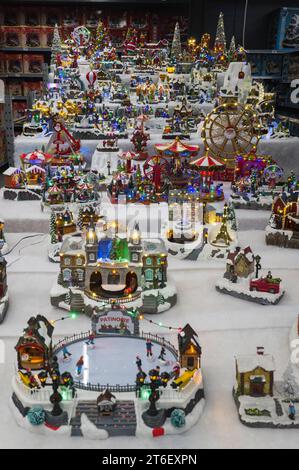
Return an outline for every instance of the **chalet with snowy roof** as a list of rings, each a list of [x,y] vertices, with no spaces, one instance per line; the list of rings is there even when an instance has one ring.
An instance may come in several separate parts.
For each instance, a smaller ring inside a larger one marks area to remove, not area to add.
[[[274,200],[272,213],[276,229],[282,230],[299,231],[299,192],[296,191],[289,194],[284,192],[280,195]]]
[[[273,396],[274,377],[275,367],[275,362],[273,356],[268,354],[264,354],[264,348],[257,348],[257,354],[248,355],[244,355],[236,357],[236,391],[238,395],[246,395],[254,397]]]
[[[32,165],[32,166],[27,167],[25,171],[27,184],[31,186],[41,186],[44,182],[46,177],[46,173],[45,169],[41,167],[36,165]]]
[[[201,366],[201,358],[202,350],[199,342],[197,333],[193,329],[188,323],[180,332],[178,335],[178,342],[179,350],[180,366],[187,369],[191,370],[195,368],[199,369]]]
[[[158,289],[166,286],[167,278],[167,253],[164,243],[161,239],[142,240],[138,224],[136,224],[128,239],[126,234],[111,234],[105,230],[97,231],[95,226],[89,226],[84,239],[80,236],[73,236],[65,238],[60,251],[60,264],[62,283],[66,286],[77,286],[85,291],[86,295],[92,298],[125,298],[129,296],[139,297],[143,286],[148,289]]]
[[[4,184],[5,188],[12,189],[19,189],[24,187],[24,178],[25,180],[24,172],[19,168],[13,167],[9,167],[8,169],[3,172],[4,178]]]
[[[51,353],[52,345],[52,337],[54,329],[53,325],[42,315],[38,315],[35,317],[31,317],[28,322],[28,325],[23,334],[20,338],[15,348],[18,356],[18,365],[19,369],[41,370],[46,367]]]
[[[252,251],[249,246],[244,249],[239,248],[241,247],[236,247],[236,249],[229,252],[227,257],[226,272],[224,277],[231,279],[233,275],[241,278],[248,278],[254,271],[254,265],[255,259]]]
[[[80,228],[88,227],[91,225],[96,225],[97,223],[103,216],[99,215],[96,210],[92,205],[88,205],[90,206],[85,206],[79,209],[78,219],[78,223],[80,226]]]

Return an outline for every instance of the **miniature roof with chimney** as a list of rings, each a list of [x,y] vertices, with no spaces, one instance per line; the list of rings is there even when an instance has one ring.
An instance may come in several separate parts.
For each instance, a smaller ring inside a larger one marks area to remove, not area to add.
[[[178,340],[179,350],[180,354],[184,354],[190,345],[190,343],[196,348],[197,352],[201,355],[201,347],[198,340],[198,336],[197,334],[190,325],[191,324],[187,324],[181,331],[178,336]]]
[[[250,372],[260,367],[261,368],[268,372],[274,372],[276,369],[274,358],[272,355],[263,353],[263,348],[258,348],[259,353],[255,354],[238,356],[237,355],[236,360],[238,371],[241,373],[245,373]]]

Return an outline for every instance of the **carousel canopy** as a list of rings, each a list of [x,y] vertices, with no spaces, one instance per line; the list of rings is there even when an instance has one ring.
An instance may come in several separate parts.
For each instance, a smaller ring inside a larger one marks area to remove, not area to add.
[[[36,165],[33,165],[29,167],[24,171],[27,173],[35,173],[33,174],[41,173],[39,174],[43,173],[43,174],[45,173],[45,169],[40,167]]]
[[[130,160],[137,159],[137,155],[133,152],[128,151],[126,152],[121,152],[119,155],[120,158],[124,160]]]
[[[78,189],[82,191],[83,190],[91,190],[95,187],[93,185],[89,183],[84,182],[78,185]]]
[[[194,165],[199,169],[211,169],[215,168],[219,169],[220,167],[224,167],[224,163],[223,163],[219,160],[209,155],[205,155],[201,157],[190,163],[193,165]]]
[[[61,194],[62,192],[62,190],[56,185],[51,186],[48,190],[48,193],[53,195],[57,194]]]
[[[188,145],[182,142],[177,137],[174,141],[168,144],[155,144],[155,148],[160,152],[179,154],[184,152],[193,154],[198,152],[199,150],[199,146],[197,145]]]
[[[37,150],[34,151],[29,153],[24,153],[20,155],[20,159],[25,163],[33,164],[44,163],[49,162],[53,157],[53,155]]]

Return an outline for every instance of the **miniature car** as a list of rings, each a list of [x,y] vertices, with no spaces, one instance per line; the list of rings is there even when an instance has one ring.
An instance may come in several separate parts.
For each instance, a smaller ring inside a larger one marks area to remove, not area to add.
[[[271,278],[265,277],[267,278],[255,279],[250,282],[250,291],[255,291],[268,293],[277,294],[280,292],[280,287],[281,279],[277,278]]]

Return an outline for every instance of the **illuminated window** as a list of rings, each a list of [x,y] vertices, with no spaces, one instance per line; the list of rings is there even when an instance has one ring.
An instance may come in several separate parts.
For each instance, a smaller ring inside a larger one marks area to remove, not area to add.
[[[146,281],[153,281],[153,270],[151,269],[147,269],[145,272],[145,277]]]
[[[146,265],[151,266],[152,264],[152,259],[149,257],[147,257],[146,260]]]
[[[65,266],[70,266],[71,262],[70,258],[64,258],[64,262]]]
[[[139,261],[139,257],[138,253],[132,253],[132,261],[137,262]]]
[[[78,279],[79,281],[83,281],[84,279],[84,270],[80,269],[77,269],[77,273]]]
[[[89,256],[89,261],[95,261],[96,258],[94,253],[90,253]]]
[[[70,269],[64,269],[63,272],[63,280],[66,281],[70,281],[72,276],[72,273]]]
[[[82,266],[83,262],[82,258],[78,257],[80,258],[77,258],[76,263],[77,266]]]

